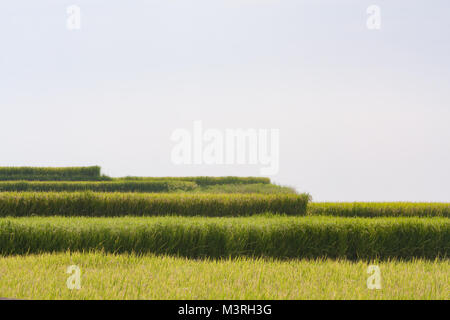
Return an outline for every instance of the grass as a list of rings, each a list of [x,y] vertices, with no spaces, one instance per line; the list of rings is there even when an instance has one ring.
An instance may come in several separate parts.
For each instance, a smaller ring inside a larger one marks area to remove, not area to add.
[[[182,181],[193,182],[200,186],[220,185],[229,184],[270,184],[270,179],[263,177],[237,177],[233,176],[221,177],[209,177],[205,176],[191,177],[132,177],[132,176],[117,178],[112,178],[105,175],[101,175],[101,166],[91,166],[89,167],[0,167],[0,181],[114,181],[118,182],[122,181],[161,182],[178,182]]]
[[[194,182],[182,181],[172,181],[88,181],[90,182],[82,181],[0,181],[0,192],[71,192],[82,191],[105,192],[162,192],[185,191],[189,191],[198,187]]]
[[[16,180],[51,181],[77,181],[104,180],[109,178],[100,175],[101,168],[98,166],[93,166],[89,167],[14,167],[0,167],[0,180],[9,180],[7,181]]]
[[[159,180],[168,181],[187,181],[194,182],[200,186],[220,185],[233,184],[270,184],[270,179],[262,177],[236,177],[232,176],[224,177],[209,177],[205,176],[191,177],[138,177],[128,176],[130,177],[117,178],[113,178],[114,180],[119,181],[129,180],[134,181],[161,181]]]
[[[272,194],[297,194],[296,190],[290,187],[281,186],[270,184],[259,183],[257,184],[235,184],[215,185],[205,186],[196,188],[192,190],[192,192],[203,193],[214,193],[218,194],[223,193],[249,193]]]
[[[450,264],[449,260],[437,261],[418,260],[408,261],[390,261],[354,262],[343,260],[298,260],[280,261],[268,259],[250,259],[246,258],[217,260],[193,260],[163,256],[107,255],[100,253],[63,253],[21,256],[0,257],[0,296],[23,299],[206,299],[400,299],[449,299],[449,284]],[[369,264],[379,265],[381,273],[382,290],[368,290],[366,283],[368,277],[367,268]],[[69,265],[78,265],[81,270],[81,290],[69,290],[65,284],[69,275],[65,273]]]
[[[117,179],[112,181],[0,181],[0,192],[77,192],[82,191],[105,192],[139,192],[143,193],[162,192],[184,192],[207,193],[223,194],[224,193],[249,193],[272,194],[297,194],[296,190],[290,187],[287,187],[264,183],[250,184],[225,184],[198,186],[195,182],[171,179],[167,180],[121,180]]]
[[[407,202],[356,202],[350,203],[328,202],[310,202],[308,205],[308,214],[313,215],[325,215],[345,217],[404,217],[408,216],[415,217],[450,217],[450,203],[429,203]]]
[[[433,259],[437,257],[448,258],[450,246],[450,220],[443,218],[380,218],[376,219],[360,218],[255,216],[243,218],[165,217],[78,218],[50,217],[0,218],[0,254],[6,255],[51,252],[98,250],[113,253],[149,253],[190,257],[190,258],[209,257],[213,258],[246,256],[253,257],[271,257],[283,259],[294,258],[317,258],[321,257],[354,259],[382,259],[401,258],[405,259],[420,258]]]
[[[0,167],[0,297],[28,299],[449,299],[450,203],[309,203],[310,195],[298,193],[292,188],[273,185],[269,178],[249,177],[135,177],[113,178],[101,175],[99,167],[82,167],[64,168]],[[66,268],[74,263],[82,269],[82,289],[71,291],[66,286]],[[380,266],[383,289],[370,291],[366,285],[368,263]]]
[[[268,211],[293,215],[302,215],[306,213],[306,207],[309,200],[309,195],[283,194],[201,194],[179,193],[142,194],[134,193],[96,193],[90,192],[58,193],[25,193],[0,193],[0,216],[28,216],[32,215],[45,216],[61,215],[66,216],[122,216],[127,215],[148,216],[171,215],[192,216],[196,215],[207,216],[231,216],[252,215]]]

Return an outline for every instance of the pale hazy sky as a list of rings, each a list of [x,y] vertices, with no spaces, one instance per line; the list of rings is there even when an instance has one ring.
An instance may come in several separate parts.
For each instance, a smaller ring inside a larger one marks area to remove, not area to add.
[[[0,2],[0,166],[41,166],[102,165],[104,173],[114,176],[133,175],[150,176],[205,175],[259,175],[259,166],[176,165],[171,162],[172,132],[178,128],[192,129],[193,121],[200,120],[206,128],[280,128],[280,171],[272,179],[276,182],[309,192],[316,201],[401,201],[450,201],[450,3],[444,0],[424,1],[354,1],[214,0],[83,1],[16,0]],[[81,10],[81,30],[69,31],[66,27],[66,7],[77,4]],[[368,30],[366,9],[370,4],[381,7],[381,30]]]

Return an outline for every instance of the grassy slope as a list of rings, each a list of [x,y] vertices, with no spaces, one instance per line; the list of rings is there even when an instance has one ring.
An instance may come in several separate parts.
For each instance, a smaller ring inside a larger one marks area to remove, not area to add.
[[[240,258],[236,260],[193,260],[169,257],[116,255],[67,253],[63,254],[19,256],[0,258],[0,296],[27,299],[449,299],[449,287],[450,261],[446,261],[370,262],[380,267],[382,290],[370,290],[366,287],[368,262],[358,262],[323,260],[301,260],[279,261]],[[66,285],[68,274],[66,274],[67,267],[75,264],[81,268],[81,290],[69,290]]]

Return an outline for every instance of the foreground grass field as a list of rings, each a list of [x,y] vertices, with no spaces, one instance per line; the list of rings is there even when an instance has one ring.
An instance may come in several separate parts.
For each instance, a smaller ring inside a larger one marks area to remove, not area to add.
[[[227,218],[185,217],[125,217],[103,218],[69,217],[40,217],[6,218],[0,219],[0,253],[5,255],[50,252],[99,250],[112,253],[143,253],[166,254],[190,257],[218,257],[239,256],[289,258],[315,258],[320,257],[358,259],[379,259],[400,258],[408,259],[419,257],[431,259],[448,257],[450,249],[450,220],[446,218],[376,218],[297,217],[271,215],[263,216]]]
[[[370,262],[380,267],[382,288],[378,290],[368,290],[367,285],[367,272],[368,262],[357,262],[325,260],[297,260],[281,261],[243,258],[222,260],[196,260],[168,257],[121,255],[63,253],[39,255],[0,257],[0,296],[24,299],[449,299],[449,286],[450,262],[416,260],[408,262],[391,261],[387,262]],[[69,265],[77,265],[81,270],[81,290],[69,290],[66,285],[67,277],[66,271]]]

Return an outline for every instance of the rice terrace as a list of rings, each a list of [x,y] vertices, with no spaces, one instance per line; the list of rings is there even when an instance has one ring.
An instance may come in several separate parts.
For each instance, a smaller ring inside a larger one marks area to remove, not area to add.
[[[1,167],[0,173],[0,296],[18,299],[449,299],[450,203],[315,203],[309,194],[300,194],[291,188],[275,185],[268,178],[250,177],[136,177],[114,178],[102,175],[99,167],[44,168],[30,167]],[[73,272],[65,273],[70,265],[80,275],[75,289],[66,287]],[[370,288],[371,271],[374,267],[379,274],[378,287]]]

